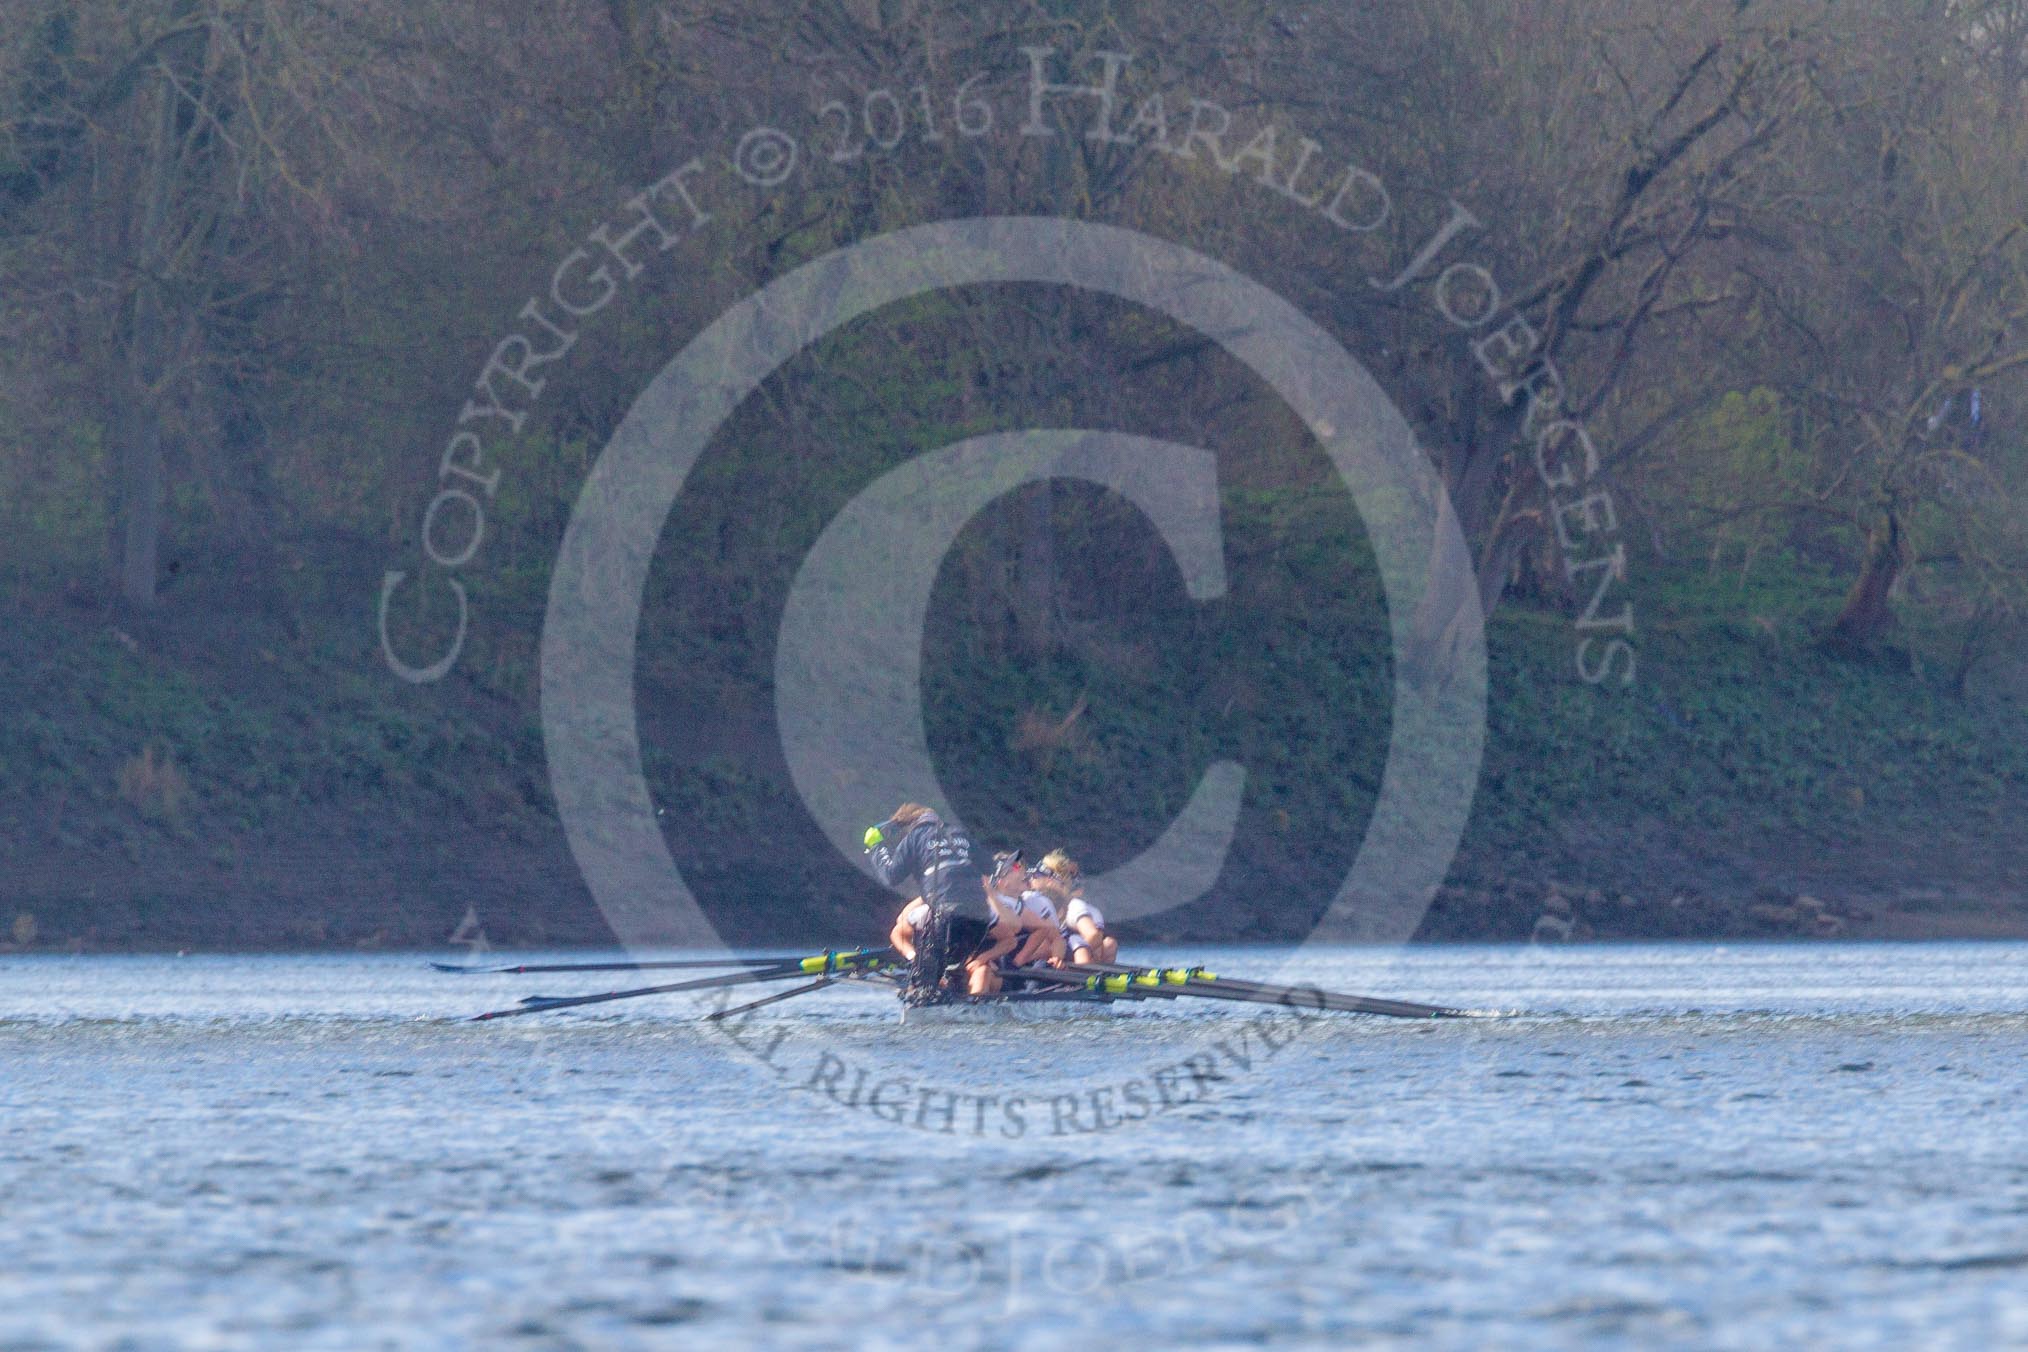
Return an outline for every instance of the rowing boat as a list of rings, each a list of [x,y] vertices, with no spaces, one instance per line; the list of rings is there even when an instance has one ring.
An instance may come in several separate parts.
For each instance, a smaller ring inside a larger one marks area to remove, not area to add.
[[[1117,1002],[1103,995],[1080,991],[1018,990],[977,997],[961,996],[912,1003],[904,997],[899,1000],[901,1025],[938,1026],[1006,1022],[1048,1022],[1102,1015],[1116,1008]]]
[[[1007,973],[1002,991],[976,998],[951,992],[948,981],[926,986],[903,958],[891,950],[854,949],[804,956],[532,965],[480,968],[433,963],[439,970],[457,973],[515,974],[699,968],[732,969],[677,982],[576,996],[529,995],[516,1006],[473,1016],[480,1021],[554,1011],[647,996],[800,980],[798,984],[741,1005],[716,1009],[706,1019],[724,1019],[848,982],[885,986],[901,999],[903,1024],[1076,1017],[1129,1004],[1157,1004],[1186,999],[1278,1006],[1298,1012],[1364,1014],[1417,1019],[1468,1017],[1466,1010],[1222,976],[1200,966],[1140,968],[1116,964],[1023,967]]]

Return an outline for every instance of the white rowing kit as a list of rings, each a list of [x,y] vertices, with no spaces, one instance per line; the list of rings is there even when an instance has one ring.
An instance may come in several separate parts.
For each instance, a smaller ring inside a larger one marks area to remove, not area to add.
[[[1080,920],[1089,919],[1103,935],[1106,929],[1105,921],[1101,912],[1081,897],[1076,897],[1069,903],[1062,924],[1065,929],[1074,932]]]
[[[1032,889],[1023,893],[1020,899],[1019,906],[1029,912],[1035,914],[1052,927],[1060,927],[1060,922],[1052,899],[1044,892]]]
[[[1083,961],[1077,954],[1089,954],[1092,950],[1091,942],[1077,928],[1081,920],[1089,919],[1103,936],[1105,929],[1104,915],[1080,896],[1071,900],[1058,924],[1074,961]]]
[[[1018,896],[1009,896],[1004,892],[988,892],[985,917],[998,923],[1002,909],[1014,924],[1019,924],[1023,914],[1034,914],[1058,929],[1071,953],[1091,953],[1091,942],[1077,928],[1078,920],[1091,920],[1103,935],[1106,915],[1081,896],[1075,896],[1059,917],[1057,903],[1047,894],[1031,888]],[[905,925],[919,933],[929,921],[929,902],[918,899],[899,915]]]
[[[1004,918],[1018,926],[1025,907],[1021,897],[1002,894],[989,887],[987,891],[989,918],[997,922]]]

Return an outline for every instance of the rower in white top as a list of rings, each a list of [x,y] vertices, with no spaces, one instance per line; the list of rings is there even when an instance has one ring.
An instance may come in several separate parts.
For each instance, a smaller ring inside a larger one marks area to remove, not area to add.
[[[1017,967],[1043,961],[1053,968],[1062,968],[1068,955],[1061,926],[1062,909],[1071,900],[1062,882],[1046,869],[1039,867],[1027,873],[1027,887],[1020,899],[1024,914],[1032,919],[1032,924],[1024,930],[1023,941],[1011,960],[1011,965]]]
[[[1020,936],[1010,955],[990,977],[987,993],[999,991],[1001,970],[1009,970],[1054,956],[1060,965],[1062,950],[1057,921],[1046,897],[1035,891],[1032,877],[1025,865],[1020,849],[994,855],[994,873],[986,880],[986,899],[998,926],[1011,927]]]
[[[1079,866],[1061,850],[1053,851],[1037,869],[1027,870],[1020,849],[995,854],[992,874],[982,881],[987,917],[954,916],[952,920],[953,951],[971,954],[964,964],[965,991],[974,998],[996,995],[1003,989],[1005,973],[1040,963],[1056,969],[1075,963],[1110,963],[1117,959],[1118,943],[1105,931],[1104,916],[1084,898]],[[914,961],[916,943],[934,916],[929,904],[919,896],[902,909],[889,936],[891,945],[907,960]]]
[[[1001,920],[996,912],[990,921],[964,915],[952,917],[953,949],[969,954],[962,964],[965,993],[975,996],[989,995],[1000,990],[999,962],[1020,940],[1020,932]],[[912,899],[899,914],[889,934],[889,944],[906,962],[915,962],[918,942],[934,919],[930,904],[919,896]]]
[[[1103,914],[1085,899],[1080,869],[1076,862],[1059,849],[1044,857],[1036,871],[1053,880],[1067,900],[1060,908],[1059,926],[1070,962],[1080,964],[1117,962],[1118,941],[1107,932]]]
[[[932,915],[929,904],[919,895],[903,907],[889,936],[890,944],[905,961],[912,961],[916,958],[915,939],[930,922]]]
[[[954,949],[972,954],[965,964],[966,992],[973,997],[990,996],[1001,991],[1003,970],[1037,959],[1024,956],[1039,941],[1045,952],[1061,950],[1054,914],[1046,918],[1025,904],[1030,879],[1020,850],[996,853],[993,873],[982,882],[988,917],[959,916],[952,918]],[[913,961],[917,939],[933,917],[926,900],[916,897],[901,911],[889,936],[891,945],[906,959]]]

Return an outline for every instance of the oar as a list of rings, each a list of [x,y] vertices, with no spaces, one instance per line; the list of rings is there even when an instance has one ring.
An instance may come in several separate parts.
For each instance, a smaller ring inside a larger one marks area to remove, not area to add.
[[[1139,988],[1183,987],[1195,994],[1211,996],[1222,992],[1229,999],[1240,993],[1283,1003],[1298,1003],[1351,1012],[1377,1013],[1401,1017],[1471,1017],[1468,1011],[1326,991],[1316,987],[1283,985],[1221,976],[1198,967],[1182,968],[1137,968],[1119,964],[1085,964],[1063,969],[1074,972],[1100,972],[1112,979],[1102,984],[1109,990],[1123,977]]]
[[[473,1017],[473,1021],[482,1021],[660,994],[717,988],[792,978],[801,974],[796,969],[736,973],[683,982],[575,997],[526,996],[519,1007],[482,1013]]]
[[[1462,1010],[1324,991],[1316,988],[1285,986],[1223,978],[1196,968],[1140,969],[1108,964],[1064,969],[1022,969],[1022,974],[1056,984],[1074,984],[1108,994],[1156,998],[1200,997],[1250,1003],[1408,1018],[1449,1018],[1470,1016]]]
[[[875,969],[890,964],[887,952],[854,951],[846,953],[829,952],[811,957],[789,960],[775,967],[727,974],[671,984],[571,997],[528,996],[518,1008],[490,1011],[473,1017],[475,1022],[653,995],[759,983],[809,974],[827,974]]]
[[[1314,987],[1273,985],[1268,983],[1242,982],[1207,975],[1191,977],[1177,989],[1179,994],[1324,1011],[1369,1014],[1390,1017],[1424,1019],[1470,1017],[1465,1011],[1417,1003],[1325,991]],[[1136,984],[1145,984],[1140,976],[1128,979]]]
[[[1220,976],[1195,968],[1181,969],[1185,986],[1205,995],[1220,990],[1248,992],[1288,1004],[1310,1004],[1335,1011],[1365,1013],[1407,1018],[1453,1018],[1474,1017],[1468,1011],[1419,1003],[1325,991],[1312,986],[1291,986]],[[1176,969],[1158,969],[1162,981],[1174,981]],[[1146,984],[1149,973],[1134,973],[1135,981]]]
[[[736,967],[758,968],[798,961],[795,957],[776,957],[704,959],[645,962],[622,962],[522,965],[495,967],[472,967],[431,961],[429,965],[437,971],[455,974],[521,974],[634,970],[701,969]]]
[[[773,994],[762,999],[738,1006],[713,1012],[705,1016],[706,1021],[715,1021],[747,1012],[836,984],[837,978],[827,976],[801,986]]]

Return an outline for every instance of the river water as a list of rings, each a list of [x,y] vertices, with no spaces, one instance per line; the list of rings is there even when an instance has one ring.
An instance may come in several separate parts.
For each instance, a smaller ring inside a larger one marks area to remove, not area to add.
[[[457,1017],[517,1000],[683,976],[450,977],[409,956],[0,958],[0,1347],[1063,1346],[1066,1339],[1223,1345],[2028,1347],[2028,945],[1819,945],[1215,952],[1214,970],[1503,1012],[1505,1017],[1429,1023],[1169,1003],[1060,1023],[901,1028],[883,993],[840,986],[725,1023],[702,1024],[703,997],[685,995],[477,1025]]]

